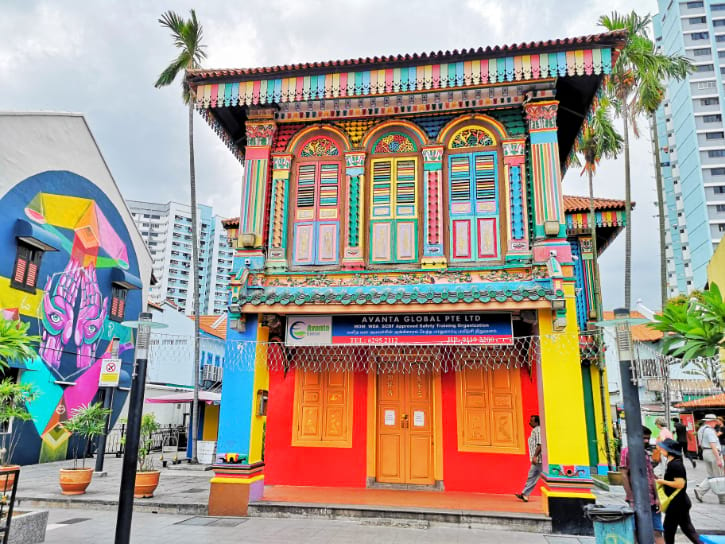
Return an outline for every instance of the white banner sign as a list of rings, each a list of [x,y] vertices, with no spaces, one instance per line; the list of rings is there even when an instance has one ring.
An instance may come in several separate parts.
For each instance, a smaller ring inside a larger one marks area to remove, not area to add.
[[[289,316],[287,320],[286,339],[286,344],[290,346],[321,345],[328,345],[332,343],[332,316]]]

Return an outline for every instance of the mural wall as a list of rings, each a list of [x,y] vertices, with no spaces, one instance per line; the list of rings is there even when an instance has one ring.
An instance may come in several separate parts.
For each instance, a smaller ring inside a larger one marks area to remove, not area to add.
[[[133,347],[132,331],[119,323],[126,319],[136,319],[142,308],[142,294],[138,260],[122,215],[102,190],[88,179],[68,171],[47,171],[30,177],[16,184],[0,200],[0,309],[19,313],[21,318],[31,323],[31,331],[41,337],[37,360],[33,361],[21,372],[20,382],[35,385],[41,394],[29,407],[33,420],[23,425],[19,444],[14,461],[23,464],[66,459],[72,437],[62,424],[78,406],[98,399],[98,381],[102,360],[110,356],[112,338],[119,338],[119,352],[123,362],[121,386],[129,386]],[[29,262],[26,274],[36,274],[35,289],[18,288],[19,269],[17,248],[23,239],[41,239],[46,246],[34,262]],[[116,390],[113,401],[114,422],[127,395],[123,390]]]

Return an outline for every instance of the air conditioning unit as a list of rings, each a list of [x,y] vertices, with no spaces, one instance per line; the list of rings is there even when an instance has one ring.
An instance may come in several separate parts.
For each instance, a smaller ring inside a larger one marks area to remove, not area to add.
[[[206,365],[202,368],[202,381],[218,382],[222,381],[223,370],[222,366]]]

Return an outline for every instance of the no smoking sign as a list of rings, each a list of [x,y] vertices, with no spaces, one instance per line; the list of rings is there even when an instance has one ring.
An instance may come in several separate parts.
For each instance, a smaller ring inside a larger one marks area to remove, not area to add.
[[[105,359],[102,363],[101,371],[99,379],[99,387],[117,387],[119,383],[122,361],[119,359]]]

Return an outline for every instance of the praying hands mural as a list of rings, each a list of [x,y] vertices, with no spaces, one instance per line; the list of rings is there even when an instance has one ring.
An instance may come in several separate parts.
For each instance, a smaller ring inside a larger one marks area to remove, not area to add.
[[[121,325],[122,316],[110,316],[109,308],[119,274],[124,278],[125,289],[135,281],[140,284],[137,258],[121,215],[105,194],[88,180],[70,172],[46,172],[27,179],[14,187],[0,201],[0,234],[6,241],[17,242],[8,235],[19,221],[49,245],[38,260],[37,288],[20,291],[1,279],[12,277],[13,262],[3,262],[0,271],[0,310],[17,309],[23,319],[31,321],[41,339],[37,357],[20,376],[20,382],[33,384],[41,393],[28,407],[34,419],[23,427],[24,462],[41,462],[65,459],[71,437],[63,424],[76,408],[96,399],[102,360],[111,356],[111,339],[119,338],[119,353],[123,360],[122,381],[127,380],[133,345],[132,331]],[[125,319],[134,319],[141,309],[141,289],[129,291],[125,303]],[[126,395],[116,390],[112,420],[116,418]],[[14,246],[6,254],[15,254]]]

